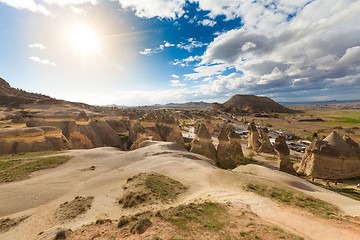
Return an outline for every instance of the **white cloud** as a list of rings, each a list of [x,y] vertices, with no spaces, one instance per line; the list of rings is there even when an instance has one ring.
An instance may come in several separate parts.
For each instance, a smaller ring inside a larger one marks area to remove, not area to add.
[[[205,77],[210,77],[216,75],[218,75],[222,73],[229,68],[229,65],[222,63],[218,64],[212,65],[205,65],[197,67],[194,69],[195,73],[186,74],[184,75],[187,80],[196,80]]]
[[[200,25],[213,27],[216,23],[216,21],[208,19],[203,19],[202,21],[198,21],[199,26]]]
[[[31,48],[37,48],[42,50],[47,48],[47,47],[40,43],[35,43],[33,44],[29,44],[28,47]]]
[[[138,52],[143,55],[148,55],[153,53],[152,49],[150,48],[146,48],[148,49],[143,49],[145,50]]]
[[[302,8],[303,0],[293,4],[285,4],[285,1],[279,1],[277,8],[261,9],[261,7],[254,9],[252,15],[263,17],[252,19],[250,12],[246,15],[244,27],[223,33],[216,37],[213,42],[209,44],[200,64],[206,66],[206,71],[199,72],[199,68],[195,68],[194,73],[186,75],[195,78],[207,77],[202,72],[219,73],[216,65],[210,65],[214,62],[225,62],[230,66],[234,66],[240,74],[237,78],[220,78],[213,81],[207,80],[208,85],[202,85],[201,90],[208,93],[224,94],[233,91],[233,86],[237,86],[239,91],[261,94],[285,93],[314,89],[327,89],[326,92],[339,88],[351,91],[360,85],[360,29],[358,22],[360,22],[360,2],[345,0],[319,0],[311,2]],[[285,11],[290,12],[295,11],[295,16],[288,20],[274,17],[277,13],[271,14],[267,11],[278,11],[279,7]],[[268,30],[266,26],[271,26]]]
[[[181,84],[179,80],[170,80],[170,85],[176,87],[182,86],[186,86],[186,84],[182,83]]]
[[[185,12],[183,8],[185,4],[185,0],[128,0],[118,0],[122,8],[128,9],[135,12],[136,15],[143,18],[151,18],[155,17],[164,18],[175,19],[182,16]]]
[[[12,7],[19,9],[23,9],[28,10],[32,12],[38,12],[43,14],[47,16],[51,15],[49,10],[43,6],[34,2],[34,0],[0,0],[0,3],[4,3]]]
[[[46,65],[56,66],[56,63],[50,61],[46,59],[41,59],[38,57],[33,56],[29,57],[29,59],[35,62],[40,63]]]
[[[187,43],[180,42],[182,43],[177,44],[177,48],[184,49],[185,49],[190,52],[195,48],[203,47],[204,46],[208,45],[207,43],[203,43],[195,40],[196,39],[190,38],[189,38]]]
[[[88,3],[94,5],[96,5],[98,1],[99,0],[41,0],[49,4],[55,4],[60,6],[75,5],[79,5]]]
[[[170,47],[176,46],[175,45],[170,43],[166,41],[165,40],[163,45],[162,43],[159,47],[153,49],[149,48],[145,49],[144,50],[139,52],[140,54],[145,55],[150,55],[162,52],[165,48]]]
[[[179,78],[179,76],[175,74],[172,74],[171,77],[174,78]]]
[[[179,65],[183,67],[188,66],[190,62],[200,61],[201,59],[201,57],[199,56],[188,56],[190,57],[181,60],[177,59],[176,59],[172,62],[170,63],[173,65]]]
[[[165,42],[164,46],[167,47],[171,47],[175,45],[165,41]]]
[[[77,14],[84,15],[82,14],[86,14],[86,11],[84,9],[76,7],[72,5],[70,7],[73,12]]]

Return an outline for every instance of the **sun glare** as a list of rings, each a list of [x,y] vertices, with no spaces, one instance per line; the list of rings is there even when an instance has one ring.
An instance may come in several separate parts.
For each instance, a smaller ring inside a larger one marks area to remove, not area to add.
[[[72,46],[73,47],[82,53],[82,54],[87,55],[91,54],[97,51],[99,46],[99,38],[96,33],[93,29],[87,26],[77,26],[73,28],[72,28],[70,32],[70,39]]]

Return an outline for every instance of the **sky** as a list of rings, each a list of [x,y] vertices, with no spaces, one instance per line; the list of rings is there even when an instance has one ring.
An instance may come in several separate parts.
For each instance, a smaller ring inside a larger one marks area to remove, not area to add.
[[[9,82],[11,86],[32,92],[45,94],[56,98],[96,105],[114,104],[131,106],[186,102],[190,101],[223,102],[236,94],[250,94],[269,97],[279,102],[300,102],[360,99],[360,0],[145,0],[0,0],[0,77]]]

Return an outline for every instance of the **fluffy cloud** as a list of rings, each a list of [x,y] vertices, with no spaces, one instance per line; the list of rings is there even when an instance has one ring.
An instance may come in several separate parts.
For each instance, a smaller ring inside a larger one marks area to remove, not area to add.
[[[77,5],[89,3],[89,4],[96,5],[98,1],[99,0],[42,0],[48,4],[55,4],[61,6],[73,5]]]
[[[50,61],[46,59],[40,59],[40,58],[35,56],[31,56],[30,58],[29,56],[29,59],[35,62],[40,63],[46,65],[56,66],[56,63]]]
[[[217,72],[218,65],[209,65],[214,62],[222,62],[235,67],[239,74],[236,78],[227,76],[212,81],[208,81],[209,85],[201,85],[201,91],[208,93],[229,93],[236,89],[244,93],[249,92],[260,94],[270,94],[274,93],[304,91],[315,89],[326,89],[341,88],[350,91],[360,84],[360,37],[360,28],[358,22],[360,22],[360,2],[347,0],[317,0],[299,8],[299,3],[287,4],[280,0],[276,10],[263,9],[259,13],[253,9],[255,15],[262,14],[263,18],[251,24],[250,13],[246,13],[245,27],[234,29],[220,35],[210,44],[202,57],[202,63],[208,73]],[[273,20],[274,14],[266,15],[267,11],[277,11],[281,8],[288,13],[296,11],[295,16],[290,19],[271,22],[272,28],[264,30],[264,21]],[[205,73],[199,74],[199,67],[194,69],[194,73],[187,76],[204,76]]]
[[[195,73],[186,74],[184,75],[187,80],[196,80],[205,77],[210,77],[216,75],[218,75],[222,73],[229,68],[229,65],[228,64],[220,63],[221,64],[205,65],[197,67],[194,69]]]
[[[182,86],[186,86],[186,84],[182,83],[181,84],[179,80],[171,80],[170,83],[171,86],[176,87]]]
[[[172,74],[171,77],[174,78],[179,78],[179,76],[175,74]]]
[[[216,23],[216,21],[208,19],[203,19],[202,21],[198,21],[199,26],[200,25],[213,27]]]
[[[177,48],[184,49],[190,52],[195,48],[199,48],[207,45],[207,43],[203,43],[195,40],[196,39],[190,38],[189,38],[187,43],[180,42],[182,43],[177,44]]]
[[[82,15],[82,14],[86,14],[86,11],[84,9],[76,7],[71,5],[70,7],[71,9],[74,13]]]
[[[181,60],[177,59],[176,59],[172,62],[170,63],[173,65],[179,65],[183,67],[190,65],[188,64],[192,62],[197,62],[201,60],[201,57],[199,56],[188,56],[190,57]]]
[[[0,3],[4,3],[10,6],[15,8],[28,10],[34,12],[38,12],[48,16],[50,15],[50,11],[48,9],[41,5],[34,2],[36,1],[32,0],[15,0],[17,1],[11,0],[0,0]]]
[[[29,44],[28,47],[31,48],[37,48],[42,50],[47,48],[45,47],[47,46],[42,45],[44,44],[39,43],[35,43],[33,44]]]
[[[163,45],[162,43],[159,47],[153,49],[149,48],[144,49],[144,50],[139,52],[140,54],[145,55],[150,55],[162,52],[165,48],[170,47],[176,46],[175,45],[170,43],[166,41],[165,40]]]
[[[183,8],[185,4],[185,0],[150,0],[152,1],[144,0],[118,0],[123,9],[124,8],[129,9],[135,12],[136,15],[143,18],[151,18],[155,17],[164,18],[174,19],[182,16],[185,12]]]

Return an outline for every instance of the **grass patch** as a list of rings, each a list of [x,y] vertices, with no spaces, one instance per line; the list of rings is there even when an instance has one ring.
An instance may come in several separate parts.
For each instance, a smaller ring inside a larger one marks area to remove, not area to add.
[[[355,200],[360,201],[360,190],[358,190],[354,188],[344,188],[333,186],[335,187],[328,187],[328,186],[312,182],[314,184],[321,187],[338,193],[342,195],[346,196]]]
[[[94,198],[94,197],[90,196],[88,197],[84,197],[78,196],[73,200],[69,202],[66,202],[60,205],[58,209],[56,210],[55,214],[55,218],[57,218],[61,220],[67,220],[75,218],[79,215],[83,213],[84,213],[91,208],[92,202]],[[109,220],[100,220],[95,223],[97,224],[101,224],[106,223],[104,222]]]
[[[40,170],[54,168],[66,162],[72,158],[70,156],[66,156],[60,155],[62,156],[55,156],[40,158],[36,158],[28,160],[15,160],[0,162],[0,182],[7,182],[18,181],[23,180],[29,178],[29,175],[33,172]]]
[[[222,220],[227,212],[226,207],[218,203],[207,202],[200,204],[191,203],[188,205],[181,205],[174,209],[165,219],[170,222],[179,228],[188,231],[192,230],[196,230],[203,231],[201,230],[212,231],[219,231],[224,225],[227,221]]]
[[[38,152],[33,152],[23,153],[7,155],[0,156],[0,160],[8,160],[19,159],[32,158],[39,157],[43,156],[52,155],[63,153],[66,151],[40,151]]]
[[[128,179],[125,187],[123,188],[129,190],[119,199],[118,203],[123,205],[123,208],[136,207],[145,203],[152,204],[158,202],[167,203],[175,200],[180,195],[186,191],[187,187],[180,182],[163,175],[156,173],[141,173]]]
[[[330,218],[336,216],[340,211],[336,206],[310,196],[307,196],[298,192],[283,189],[275,187],[270,187],[265,185],[249,183],[245,186],[245,190],[257,193],[261,196],[270,198],[277,202],[281,204],[286,204],[286,205],[300,208],[304,209],[313,214],[319,216],[323,218]]]
[[[342,123],[348,123],[353,124],[360,123],[360,119],[351,118],[347,117],[326,117],[328,118],[336,120]]]

